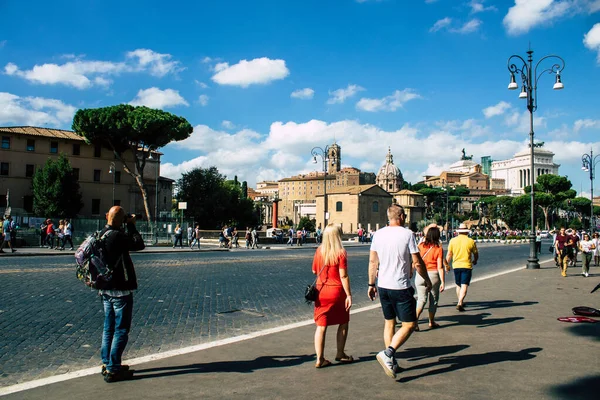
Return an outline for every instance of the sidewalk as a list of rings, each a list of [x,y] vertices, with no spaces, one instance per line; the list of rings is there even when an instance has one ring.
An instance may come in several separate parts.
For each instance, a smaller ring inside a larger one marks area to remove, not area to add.
[[[313,324],[306,325],[242,341],[238,341],[168,358],[134,365],[136,380],[107,385],[101,378],[98,366],[96,374],[10,394],[6,399],[30,399],[57,400],[101,397],[115,399],[318,399],[322,398],[451,399],[596,399],[600,382],[600,324],[572,324],[560,322],[555,318],[571,315],[571,308],[578,305],[600,306],[600,295],[589,293],[600,278],[600,268],[594,267],[590,278],[582,278],[573,267],[568,278],[561,278],[558,270],[546,262],[541,270],[520,270],[473,283],[467,298],[467,312],[459,313],[454,309],[455,294],[452,288],[442,294],[437,320],[443,328],[429,331],[423,318],[420,328],[399,351],[399,364],[403,369],[396,381],[386,376],[374,355],[383,348],[382,337],[383,319],[379,308],[352,314],[347,349],[357,360],[351,365],[336,365],[320,370],[314,369]],[[327,334],[326,357],[332,361],[335,354],[335,326]],[[366,293],[354,293],[355,298]]]

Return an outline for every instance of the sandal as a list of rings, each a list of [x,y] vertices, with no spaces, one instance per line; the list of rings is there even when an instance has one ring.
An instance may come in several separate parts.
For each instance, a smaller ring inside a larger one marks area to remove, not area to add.
[[[429,327],[431,329],[435,329],[440,327],[440,325],[436,323],[432,323],[434,324],[430,324]]]
[[[324,359],[320,364],[316,364],[315,367],[315,368],[319,369],[327,367],[333,364],[328,360]]]
[[[349,355],[345,355],[342,357],[337,357],[336,356],[335,361],[342,363],[351,363],[354,361],[353,356]]]

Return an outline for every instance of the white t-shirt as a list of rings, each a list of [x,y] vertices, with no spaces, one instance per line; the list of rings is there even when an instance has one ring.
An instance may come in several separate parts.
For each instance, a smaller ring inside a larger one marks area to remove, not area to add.
[[[379,261],[378,286],[382,288],[397,290],[407,289],[411,287],[410,274],[412,266],[412,254],[419,253],[416,241],[412,231],[406,228],[397,226],[389,226],[381,229],[374,235],[370,250],[377,253]]]

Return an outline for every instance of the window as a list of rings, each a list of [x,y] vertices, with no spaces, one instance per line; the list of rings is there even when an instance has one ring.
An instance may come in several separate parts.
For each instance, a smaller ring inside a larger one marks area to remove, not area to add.
[[[35,151],[35,140],[31,139],[29,139],[27,140],[26,151],[31,152]]]
[[[100,214],[100,199],[92,199],[92,213],[93,215],[97,215]]]
[[[96,182],[100,182],[101,170],[97,169],[95,169],[93,173],[93,181]]]
[[[56,154],[57,152],[58,154],[58,142],[54,141],[50,142],[50,153]]]
[[[34,165],[30,164],[26,164],[26,167],[25,176],[29,178],[29,177],[33,177],[34,173]]]
[[[116,200],[115,198],[114,203],[113,205],[115,206],[119,206],[121,205],[121,201],[117,199]]]
[[[10,149],[10,137],[8,136],[2,136],[1,148],[4,149]]]
[[[341,212],[342,210],[342,203],[343,202],[339,201],[337,202],[336,203],[336,212]]]
[[[4,176],[8,176],[9,174],[9,163],[5,163],[4,162],[0,163],[0,175]]]
[[[72,168],[73,174],[74,177],[78,180],[79,180],[80,172],[79,168]]]
[[[374,201],[372,205],[372,212],[379,212],[379,205],[378,201]]]
[[[121,181],[121,171],[115,171],[114,180],[115,178],[115,183],[120,183]]]
[[[23,208],[28,212],[33,212],[33,196],[29,195],[27,195],[23,197],[24,203]]]
[[[76,156],[79,156],[80,154],[80,144],[73,144],[72,154]]]
[[[94,150],[94,157],[98,157],[97,158],[101,157],[101,145],[95,145]]]
[[[164,199],[163,202],[165,206],[167,202],[167,200],[166,195],[165,197],[164,195]]]

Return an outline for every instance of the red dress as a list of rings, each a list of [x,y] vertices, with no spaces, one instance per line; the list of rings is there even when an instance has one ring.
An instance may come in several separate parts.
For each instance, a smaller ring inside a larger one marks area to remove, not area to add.
[[[315,302],[314,319],[317,326],[326,326],[344,324],[349,322],[349,311],[346,311],[345,304],[346,295],[340,278],[339,269],[347,269],[347,258],[346,251],[342,253],[334,264],[329,265],[325,267],[317,279],[317,288],[319,292],[318,298]],[[318,273],[324,265],[319,246],[316,251],[313,261],[312,268],[313,273]]]

